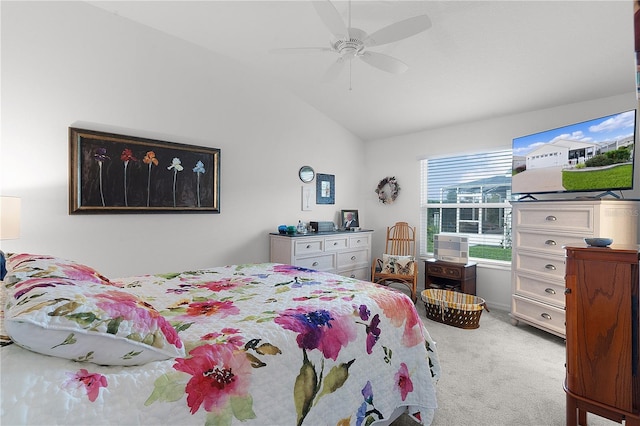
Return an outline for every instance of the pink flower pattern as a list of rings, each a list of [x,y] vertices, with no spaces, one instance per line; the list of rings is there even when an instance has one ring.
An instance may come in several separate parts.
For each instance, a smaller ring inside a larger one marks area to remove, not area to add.
[[[236,288],[252,281],[252,278],[243,278],[239,279],[233,278],[225,278],[220,280],[214,281],[208,281],[195,283],[194,286],[200,288],[206,288],[214,292],[218,292],[226,290],[230,290]]]
[[[126,320],[132,320],[136,331],[144,335],[155,329],[156,324],[165,336],[168,343],[174,345],[178,348],[182,348],[182,342],[173,326],[162,316],[149,305],[146,305],[133,295],[117,291],[107,291],[97,296],[105,300],[96,304],[99,308],[103,310],[113,317],[121,317]]]
[[[239,309],[234,305],[232,301],[224,301],[209,300],[190,303],[187,309],[187,316],[194,317],[202,316],[207,317],[215,315],[224,318],[230,315],[236,315],[240,313]]]
[[[396,388],[400,391],[402,400],[404,401],[409,393],[413,391],[413,383],[410,376],[406,363],[401,363],[400,367],[398,371],[395,375]]]
[[[66,383],[67,386],[76,386],[80,387],[84,385],[89,401],[95,402],[98,397],[100,392],[100,388],[109,386],[106,377],[97,373],[90,373],[85,369],[81,369],[74,373],[66,373],[69,378]]]
[[[423,324],[415,309],[409,309],[413,306],[413,302],[402,294],[382,289],[371,296],[382,309],[386,317],[389,318],[394,326],[401,327],[404,323],[404,332],[402,338],[402,344],[407,347],[412,347],[424,343],[425,339],[423,331]]]
[[[296,340],[300,348],[307,350],[319,349],[325,357],[335,361],[342,347],[346,346],[351,341],[355,340],[358,335],[352,315],[339,315],[323,309],[314,309],[307,306],[287,309],[275,318],[275,322],[284,328],[298,333]]]
[[[176,370],[184,372],[191,376],[185,388],[187,395],[187,403],[193,415],[202,406],[206,412],[219,412],[229,404],[231,398],[235,396],[246,396],[249,388],[252,368],[243,351],[237,351],[233,345],[217,344],[200,346],[190,351],[190,358],[178,358],[173,366]]]

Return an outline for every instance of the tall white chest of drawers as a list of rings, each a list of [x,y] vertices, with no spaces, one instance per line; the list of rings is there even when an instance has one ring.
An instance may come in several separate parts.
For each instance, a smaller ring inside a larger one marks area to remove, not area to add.
[[[372,230],[364,230],[359,232],[345,231],[292,235],[270,234],[270,262],[289,264],[302,267],[335,273],[340,275],[370,281]]]
[[[585,245],[584,238],[591,237],[605,237],[612,238],[615,244],[637,244],[640,202],[636,201],[611,199],[577,200],[565,201],[525,201],[512,203],[512,293],[511,316],[513,325],[521,321],[559,336],[565,337],[565,252],[563,247],[567,245]]]

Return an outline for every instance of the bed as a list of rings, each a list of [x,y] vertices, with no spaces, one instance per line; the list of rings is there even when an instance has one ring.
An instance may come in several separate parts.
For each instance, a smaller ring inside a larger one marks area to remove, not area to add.
[[[190,271],[109,279],[89,266],[47,255],[15,254],[8,257],[8,273],[2,285],[4,326],[1,358],[1,398],[0,421],[1,425],[135,425],[139,424],[198,425],[353,425],[388,424],[404,412],[429,425],[437,406],[435,386],[441,372],[436,348],[408,295],[375,284],[328,273],[275,263],[233,265]]]

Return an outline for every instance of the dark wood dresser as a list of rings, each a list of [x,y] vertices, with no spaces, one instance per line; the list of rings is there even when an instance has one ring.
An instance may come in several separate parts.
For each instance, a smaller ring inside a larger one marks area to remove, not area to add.
[[[476,294],[476,262],[469,262],[465,264],[460,264],[441,261],[434,259],[429,259],[425,261],[425,290],[431,288],[439,288],[447,290],[451,290],[473,295]]]
[[[639,255],[638,246],[602,248],[596,247],[567,247],[566,249],[566,374],[565,389],[567,401],[567,425],[587,425],[587,412],[628,425],[640,426],[640,373],[639,351],[640,337],[639,296]]]

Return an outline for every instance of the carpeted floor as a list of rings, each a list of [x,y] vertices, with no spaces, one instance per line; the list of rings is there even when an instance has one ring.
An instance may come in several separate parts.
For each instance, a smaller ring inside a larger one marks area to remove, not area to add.
[[[494,310],[482,312],[479,329],[465,330],[442,324],[426,318],[424,304],[419,300],[417,306],[426,326],[437,345],[443,372],[437,387],[439,408],[432,424],[436,426],[463,425],[494,426],[508,425],[551,426],[562,426],[566,424],[565,406],[565,394],[562,387],[565,374],[565,341],[560,338],[526,325],[512,326],[508,312]],[[619,424],[589,413],[588,424],[594,426]],[[413,426],[417,425],[409,417],[403,416],[394,422],[392,426]]]

